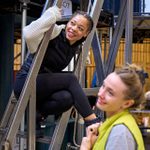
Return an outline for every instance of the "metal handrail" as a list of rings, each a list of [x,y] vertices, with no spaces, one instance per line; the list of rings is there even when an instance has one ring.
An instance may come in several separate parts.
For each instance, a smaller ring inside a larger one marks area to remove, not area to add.
[[[3,148],[8,149],[6,148],[13,149],[14,141],[20,124],[23,116],[28,105],[29,122],[28,123],[29,128],[28,131],[28,149],[30,149],[34,150],[35,148],[35,122],[36,104],[36,78],[39,70],[46,51],[51,33],[52,33],[54,25],[52,25],[52,27],[46,32],[42,41],[33,59],[33,61],[26,80],[20,96],[18,100],[12,113],[11,118],[14,118],[9,120],[8,130],[6,132],[3,138],[4,143],[4,147],[1,146],[0,149]],[[61,7],[61,0],[55,0],[55,5],[58,5],[56,6]],[[49,6],[49,0],[47,0],[44,8],[42,14]],[[8,124],[8,121],[7,123],[3,121],[4,123]],[[6,117],[7,114],[3,115]],[[32,119],[32,123],[31,121]]]

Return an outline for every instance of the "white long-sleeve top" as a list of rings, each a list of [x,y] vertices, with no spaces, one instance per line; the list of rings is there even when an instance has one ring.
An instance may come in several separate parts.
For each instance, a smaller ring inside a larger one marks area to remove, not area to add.
[[[55,24],[54,27],[53,32],[52,30],[52,35],[50,36],[50,40],[53,39],[58,36],[62,29],[65,28],[65,25],[57,25],[56,22],[57,21],[61,19],[61,13],[58,7],[57,6],[53,6],[53,7],[48,8],[43,14],[41,17],[34,21],[30,24],[25,27],[24,27],[23,31],[23,35],[27,44],[28,49],[30,52],[31,53],[35,53],[40,43],[44,36],[44,33],[50,29],[53,24]]]

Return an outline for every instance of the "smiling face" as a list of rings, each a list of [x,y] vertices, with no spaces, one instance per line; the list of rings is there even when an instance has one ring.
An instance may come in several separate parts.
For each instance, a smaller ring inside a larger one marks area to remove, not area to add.
[[[74,44],[74,43],[82,38],[87,36],[89,32],[88,30],[89,26],[89,22],[88,21],[83,15],[78,14],[75,16],[67,23],[66,28],[66,38],[69,40],[70,44]]]
[[[132,100],[126,100],[124,99],[125,95],[125,92],[127,88],[125,84],[122,81],[119,76],[115,73],[111,73],[111,74],[107,76],[108,77],[104,80],[103,84],[99,90],[98,94],[98,98],[96,106],[101,110],[105,111],[107,116],[108,117],[109,117],[115,114],[120,112],[129,107],[132,105],[133,105],[134,101]]]

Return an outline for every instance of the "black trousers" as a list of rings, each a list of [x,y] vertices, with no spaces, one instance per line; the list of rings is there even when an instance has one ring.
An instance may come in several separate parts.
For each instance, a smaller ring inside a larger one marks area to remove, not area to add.
[[[73,73],[68,73],[64,72],[66,73],[44,73],[38,74],[36,82],[36,94],[37,102],[36,100],[37,106],[37,110],[45,116],[47,116],[51,114],[60,114],[64,112],[70,108],[74,105],[74,106],[80,114],[84,118],[93,113],[93,112],[89,103],[88,99],[84,93],[76,77]],[[23,87],[26,77],[22,77],[18,76],[16,79],[14,87],[14,92],[17,98],[19,98],[19,96]]]

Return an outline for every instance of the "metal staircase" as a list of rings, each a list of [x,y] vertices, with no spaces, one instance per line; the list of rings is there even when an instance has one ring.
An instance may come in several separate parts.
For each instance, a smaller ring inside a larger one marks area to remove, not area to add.
[[[51,34],[53,27],[46,33],[35,56],[33,62],[32,66],[29,73],[23,89],[19,99],[17,101],[15,98],[13,92],[10,98],[6,109],[0,124],[0,150],[12,150],[14,146],[14,141],[17,135],[23,137],[27,139],[27,150],[35,150],[36,146],[35,122],[36,112],[36,100],[35,89],[36,91],[35,84],[36,79],[39,69],[39,67],[42,61],[48,44],[48,40],[47,36]],[[94,21],[94,27],[92,31],[86,40],[82,48],[83,48],[81,55],[80,55],[75,69],[75,73],[78,78],[80,83],[82,84],[82,77],[84,70],[86,58],[87,57],[90,46],[92,46],[95,60],[97,75],[99,82],[99,86],[106,75],[113,71],[116,56],[119,45],[119,41],[121,38],[124,29],[126,29],[126,41],[127,39],[126,47],[127,51],[130,47],[132,41],[130,40],[131,36],[131,32],[132,22],[128,20],[132,20],[132,15],[128,14],[131,12],[131,6],[128,9],[130,8],[130,11],[127,11],[127,6],[133,4],[128,0],[124,0],[121,5],[120,11],[115,29],[113,34],[112,41],[110,45],[109,52],[106,64],[106,66],[103,64],[101,56],[101,48],[96,29],[96,27],[104,0],[94,0],[92,6],[90,10],[90,14]],[[55,128],[54,133],[52,137],[49,142],[50,142],[49,150],[57,150],[61,149],[61,145],[63,140],[67,125],[70,117],[71,109],[64,113],[63,113]],[[28,129],[26,134],[19,131],[19,127],[26,110],[28,115],[27,121]],[[93,89],[84,89],[86,94],[98,93],[98,88]],[[51,2],[47,0],[43,12],[48,8]],[[60,7],[62,2],[57,0],[53,3]],[[127,52],[127,56],[131,55],[131,51]],[[124,27],[126,22],[126,28]]]
[[[15,140],[16,136],[21,136],[26,138],[27,140],[27,149],[30,150],[35,150],[36,148],[36,132],[35,128],[36,108],[36,94],[35,96],[36,90],[36,78],[42,61],[47,47],[48,46],[49,34],[50,36],[53,29],[53,25],[50,30],[46,32],[44,37],[34,57],[34,59],[27,78],[19,99],[17,101],[16,99],[13,92],[10,98],[6,109],[0,124],[0,150],[13,150]],[[80,83],[81,81],[87,55],[90,48],[93,37],[96,33],[96,25],[98,21],[101,9],[103,4],[103,0],[95,0],[92,5],[91,11],[90,14],[92,17],[94,21],[94,27],[92,31],[85,42],[83,46],[83,51],[81,57],[78,62],[77,66],[75,70],[75,74],[79,77]],[[71,109],[64,113],[63,113],[60,119],[56,125],[53,136],[52,136],[49,148],[49,150],[58,150],[62,147],[61,146],[64,136],[71,112]],[[27,131],[26,135],[23,133],[19,132],[19,127],[23,117],[24,113],[25,115],[25,110],[27,113]],[[56,6],[61,7],[61,0],[55,0],[53,5],[58,5]],[[46,1],[46,3],[43,12],[49,7],[50,3],[50,1]]]

